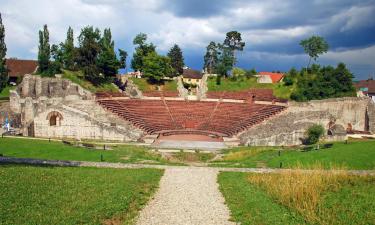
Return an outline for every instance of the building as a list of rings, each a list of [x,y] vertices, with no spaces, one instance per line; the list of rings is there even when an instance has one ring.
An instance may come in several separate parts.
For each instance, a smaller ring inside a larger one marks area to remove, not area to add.
[[[6,60],[6,64],[8,71],[9,78],[9,82],[13,82],[16,83],[17,79],[22,80],[25,74],[32,74],[36,72],[38,68],[38,61],[34,60],[30,60],[14,59],[11,58]]]
[[[203,74],[199,71],[191,69],[184,69],[183,72],[182,76],[183,82],[189,84],[194,85],[198,85],[201,80],[203,76]]]
[[[370,97],[375,103],[375,80],[373,80],[372,78],[367,80],[362,80],[354,83],[354,85],[359,93],[359,95],[362,95]]]
[[[284,78],[284,74],[283,73],[265,72],[260,72],[256,75],[254,76],[258,77],[257,82],[260,83],[279,83]]]

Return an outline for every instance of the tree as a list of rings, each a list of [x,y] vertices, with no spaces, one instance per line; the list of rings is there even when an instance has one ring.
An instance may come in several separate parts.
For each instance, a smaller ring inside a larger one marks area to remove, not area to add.
[[[74,38],[73,29],[70,27],[69,26],[67,33],[67,37],[64,44],[62,45],[63,49],[62,53],[63,61],[63,66],[65,69],[74,70],[75,68],[75,50],[76,50],[74,46]]]
[[[126,63],[127,58],[128,54],[125,50],[119,49],[118,48],[120,59],[120,68],[126,69],[127,66]]]
[[[7,48],[5,42],[5,30],[4,26],[2,22],[2,17],[0,12],[0,93],[7,84],[8,80],[8,72],[6,66],[6,56]]]
[[[44,25],[43,32],[41,29],[39,32],[39,45],[38,60],[39,68],[38,66],[39,73],[46,75],[51,75],[50,72],[50,56],[51,56],[49,40],[49,33],[47,25]]]
[[[322,54],[327,52],[329,47],[328,43],[325,41],[323,37],[317,36],[312,36],[312,37],[305,39],[300,42],[300,44],[304,49],[305,53],[309,55],[309,61],[307,67],[308,68],[309,68],[311,61],[311,59],[314,59],[314,61]]]
[[[216,65],[215,72],[220,76],[227,76],[229,71],[233,68],[234,62],[234,60],[233,51],[227,47],[219,44],[218,47],[219,51],[218,53],[219,57],[218,60],[218,64]]]
[[[100,33],[99,29],[95,29],[91,26],[87,26],[82,29],[80,34],[78,38],[79,45],[77,58],[77,62],[79,66],[83,71],[86,79],[90,81],[95,84],[100,84],[103,80],[104,77],[100,74],[100,71],[96,64],[97,58],[101,50],[100,39]]]
[[[137,46],[133,55],[133,57],[131,63],[132,68],[136,71],[143,71],[143,70],[144,62],[143,64],[144,57],[145,57],[150,53],[155,52],[155,48],[156,48],[151,42],[150,44],[146,43],[147,37],[147,35],[143,33],[140,33],[134,38],[133,43],[134,45],[138,45]]]
[[[171,59],[171,65],[174,70],[173,75],[174,76],[176,76],[183,73],[184,60],[182,51],[180,47],[176,44],[170,49],[167,56]]]
[[[211,41],[209,45],[208,45],[206,49],[206,53],[204,57],[204,68],[206,72],[210,74],[214,73],[218,62],[218,51],[217,46],[215,42]]]
[[[101,38],[100,43],[100,47],[101,49],[98,55],[97,64],[98,67],[100,71],[104,76],[108,78],[112,78],[116,75],[121,64],[119,60],[117,58],[114,48],[114,42],[112,39],[111,31],[108,27],[108,29],[104,29],[103,37]]]
[[[307,144],[315,144],[320,141],[321,135],[322,137],[324,133],[324,129],[322,125],[315,124],[311,126],[310,126],[307,131],[307,140],[306,138]]]
[[[232,52],[233,60],[233,66],[234,66],[236,62],[235,51],[242,51],[245,45],[245,42],[242,42],[241,33],[240,33],[236,31],[231,31],[226,34],[226,37],[224,41],[224,46],[229,48]]]
[[[162,79],[165,76],[169,76],[173,71],[173,67],[172,69],[170,58],[168,57],[159,55],[155,52],[151,52],[144,58],[144,62],[143,73],[145,77],[147,77],[150,82],[155,83],[159,83]]]

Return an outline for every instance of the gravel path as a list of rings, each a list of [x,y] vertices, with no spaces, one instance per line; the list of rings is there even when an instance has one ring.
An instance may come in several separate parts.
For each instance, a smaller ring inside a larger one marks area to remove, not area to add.
[[[141,212],[136,225],[199,225],[203,224],[205,225],[236,224],[232,222],[229,222],[230,212],[224,203],[224,199],[218,188],[217,179],[218,170],[207,168],[180,167],[182,168],[169,168],[165,170],[165,173],[160,182],[160,187],[154,198]]]

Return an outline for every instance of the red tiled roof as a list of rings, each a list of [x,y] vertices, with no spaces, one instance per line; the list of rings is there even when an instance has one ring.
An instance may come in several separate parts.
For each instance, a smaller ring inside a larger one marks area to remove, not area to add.
[[[362,80],[354,83],[354,85],[357,89],[364,88],[368,88],[368,89],[367,93],[371,93],[371,94],[375,93],[375,80],[370,79],[368,80]]]
[[[278,83],[284,76],[284,74],[282,73],[265,72],[264,72],[259,72],[259,75],[266,75],[270,76],[271,79],[273,83]]]
[[[38,66],[38,62],[35,60],[29,60],[11,59],[7,59],[6,62],[7,69],[9,70],[9,77],[16,77],[23,76],[26,74],[31,74],[35,72]]]
[[[189,69],[184,69],[183,72],[183,77],[186,78],[197,79],[201,79],[203,75],[200,71]]]

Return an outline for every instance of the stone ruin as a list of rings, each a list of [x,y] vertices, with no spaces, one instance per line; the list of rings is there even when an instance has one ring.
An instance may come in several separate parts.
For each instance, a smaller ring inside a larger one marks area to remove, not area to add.
[[[19,118],[20,131],[23,135],[50,138],[90,139],[114,141],[139,141],[145,137],[145,132],[128,121],[106,110],[98,104],[93,94],[78,85],[60,77],[52,78],[43,78],[38,76],[26,75],[20,85],[10,93],[10,108],[15,118]],[[327,131],[326,140],[343,140],[347,137],[343,130],[347,130],[350,126],[350,130],[375,133],[375,105],[370,98],[342,98],[313,101],[303,103],[289,102],[286,110],[232,137],[242,145],[279,146],[298,145],[305,136],[305,131],[313,124],[322,124]],[[135,87],[127,90],[132,91],[135,98],[142,98]],[[135,86],[131,82],[130,87]]]

